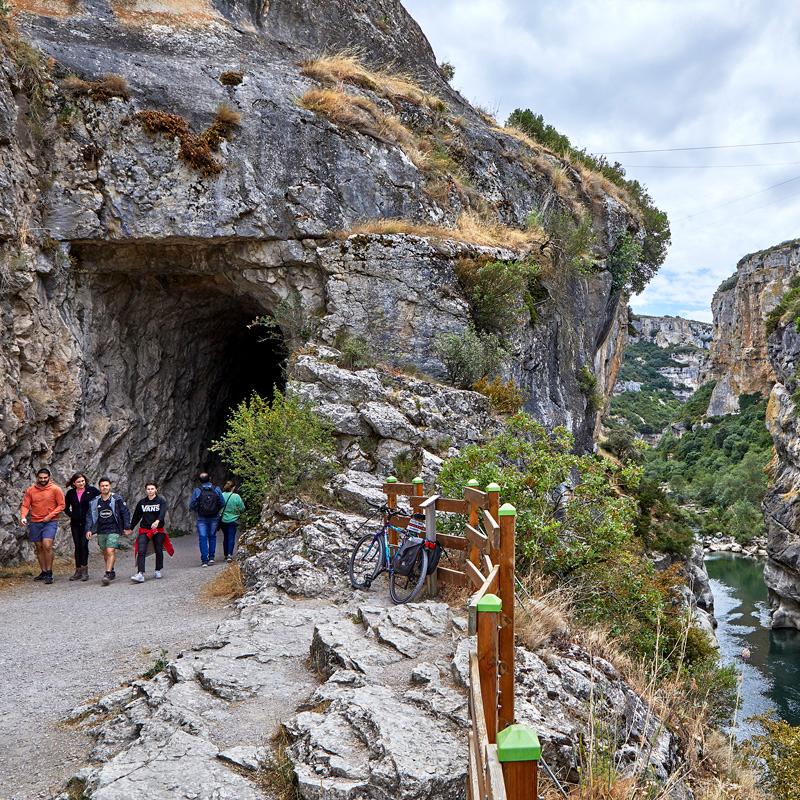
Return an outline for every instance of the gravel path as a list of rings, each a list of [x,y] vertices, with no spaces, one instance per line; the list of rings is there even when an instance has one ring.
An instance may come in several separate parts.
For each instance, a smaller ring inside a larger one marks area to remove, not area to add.
[[[175,557],[166,556],[163,580],[152,580],[153,557],[147,558],[148,580],[141,585],[130,582],[134,564],[132,551],[118,554],[116,581],[109,587],[100,586],[104,566],[95,545],[92,549],[89,583],[68,582],[67,575],[57,576],[52,587],[30,582],[14,587],[0,587],[0,618],[2,622],[2,656],[0,660],[0,799],[5,800],[26,800],[51,797],[51,792],[87,761],[91,741],[83,733],[60,722],[68,711],[88,698],[118,687],[120,683],[147,670],[164,648],[171,656],[211,634],[229,612],[224,606],[199,599],[199,590],[223,565],[201,570],[195,537],[189,536],[175,540]]]

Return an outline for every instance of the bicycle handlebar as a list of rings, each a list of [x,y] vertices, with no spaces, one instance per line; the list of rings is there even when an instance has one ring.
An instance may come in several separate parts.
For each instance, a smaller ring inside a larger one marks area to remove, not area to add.
[[[390,516],[403,516],[407,517],[411,516],[412,513],[399,508],[392,508],[385,504],[377,505],[367,501],[367,505],[371,508],[384,514],[388,514]]]

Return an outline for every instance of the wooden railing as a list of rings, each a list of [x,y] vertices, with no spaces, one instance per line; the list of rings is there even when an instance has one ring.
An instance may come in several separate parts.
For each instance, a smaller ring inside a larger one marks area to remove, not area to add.
[[[514,585],[516,510],[512,504],[500,505],[500,487],[492,482],[481,492],[475,479],[469,481],[461,498],[448,498],[437,495],[425,496],[422,478],[416,478],[410,483],[400,483],[389,477],[383,487],[390,507],[396,507],[399,495],[408,497],[411,507],[425,514],[426,539],[442,543],[446,550],[462,553],[463,569],[440,566],[429,579],[429,594],[435,597],[439,583],[471,587],[474,591],[469,602],[469,634],[476,634],[477,648],[469,658],[469,701],[471,722],[467,787],[469,800],[538,800],[538,764],[542,752],[535,731],[526,725],[514,724]],[[466,519],[463,536],[437,533],[436,511],[465,515]]]

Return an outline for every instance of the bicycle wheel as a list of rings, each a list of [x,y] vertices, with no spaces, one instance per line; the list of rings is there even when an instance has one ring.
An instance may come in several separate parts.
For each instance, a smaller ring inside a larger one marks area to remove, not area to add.
[[[381,538],[371,534],[366,534],[358,540],[354,547],[350,557],[348,572],[351,585],[354,589],[368,589],[371,583],[383,569],[384,553]]]
[[[419,555],[410,572],[407,576],[399,575],[392,570],[390,574],[389,590],[392,601],[398,605],[412,601],[419,593],[427,576],[428,566],[428,554],[426,548],[421,548]]]

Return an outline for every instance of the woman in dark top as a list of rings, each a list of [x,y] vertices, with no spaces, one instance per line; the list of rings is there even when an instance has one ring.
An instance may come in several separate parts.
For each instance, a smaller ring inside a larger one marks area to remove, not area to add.
[[[165,535],[164,522],[167,509],[167,501],[158,494],[158,488],[155,482],[151,481],[145,484],[146,496],[136,504],[131,522],[132,529],[140,522],[137,540],[137,573],[131,576],[131,580],[138,583],[145,582],[145,559],[149,542],[152,538],[156,561],[154,574],[156,579],[161,579],[164,559],[163,552]]]
[[[68,480],[65,498],[65,514],[69,517],[75,552],[75,573],[68,580],[73,581],[79,580],[88,581],[88,576],[89,543],[85,535],[85,526],[87,514],[91,500],[100,494],[96,487],[89,485],[84,473],[76,473]]]

